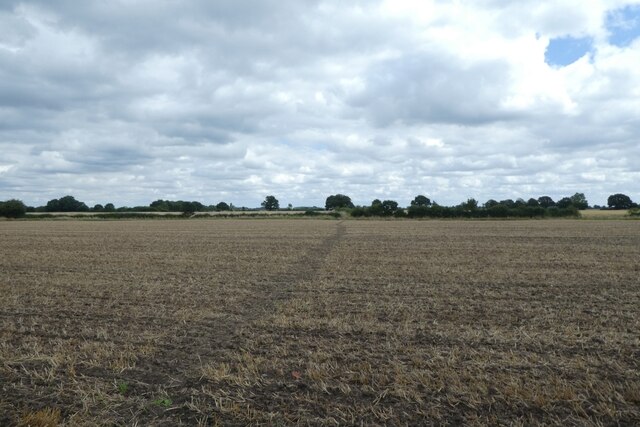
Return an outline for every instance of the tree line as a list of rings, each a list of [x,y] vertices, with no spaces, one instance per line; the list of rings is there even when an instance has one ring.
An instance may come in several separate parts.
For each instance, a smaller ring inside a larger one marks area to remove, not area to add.
[[[526,200],[519,198],[515,200],[507,199],[499,201],[491,199],[480,205],[478,201],[472,198],[454,206],[442,206],[423,195],[416,196],[407,208],[401,207],[395,200],[373,200],[369,206],[355,206],[347,195],[339,194],[327,197],[325,209],[346,209],[354,217],[376,217],[441,218],[505,218],[509,217],[524,218],[577,216],[579,210],[589,209],[589,203],[583,193],[576,193],[572,196],[562,198],[556,202],[550,196],[543,196]],[[608,197],[608,209],[630,209],[639,207],[628,196],[618,193]]]
[[[491,199],[480,205],[478,201],[472,198],[454,206],[442,206],[423,195],[416,196],[407,207],[401,207],[396,201],[374,199],[369,206],[355,206],[349,196],[342,194],[331,195],[326,198],[324,210],[344,210],[354,217],[459,218],[549,217],[576,216],[579,210],[590,208],[584,193],[576,193],[572,196],[564,197],[557,201],[548,196],[543,196],[526,200],[521,198],[500,200]],[[197,201],[175,201],[159,199],[154,201],[147,206],[123,207],[116,208],[114,203],[96,204],[92,207],[68,195],[58,199],[49,200],[45,205],[37,207],[26,206],[22,201],[15,199],[0,202],[0,216],[12,218],[22,217],[29,212],[94,212],[99,213],[122,212],[181,212],[186,215],[198,212],[213,212],[258,210],[254,208],[236,207],[231,203],[222,201],[214,205],[206,205]],[[638,208],[638,204],[625,194],[618,193],[608,196],[607,207],[594,206],[594,208],[615,209],[613,210]],[[281,210],[279,200],[274,195],[268,195],[261,204],[261,208],[270,211]],[[323,208],[298,208],[308,210],[317,210]],[[288,205],[287,210],[291,210],[292,206]]]
[[[19,217],[31,212],[47,213],[60,212],[87,212],[104,213],[127,212],[181,212],[186,213],[220,211],[226,211],[234,209],[233,205],[222,202],[215,205],[210,205],[206,206],[199,202],[195,201],[182,201],[156,200],[147,206],[121,207],[116,207],[113,203],[99,204],[89,207],[86,203],[76,200],[71,194],[58,199],[53,199],[48,201],[45,205],[36,207],[26,206],[22,201],[14,199],[8,200],[4,202],[0,202],[0,216],[11,217]]]

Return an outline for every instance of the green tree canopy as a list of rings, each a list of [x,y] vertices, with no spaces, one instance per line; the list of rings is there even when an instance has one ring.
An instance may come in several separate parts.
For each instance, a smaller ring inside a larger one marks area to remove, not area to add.
[[[550,197],[548,196],[541,196],[537,200],[540,206],[544,208],[548,208],[556,205],[555,201]]]
[[[490,199],[484,203],[484,208],[486,209],[490,208],[499,204],[499,202],[493,199]]]
[[[26,207],[22,201],[15,199],[11,199],[0,203],[0,216],[10,218],[18,218],[24,216],[26,213]]]
[[[607,202],[609,208],[618,210],[634,208],[634,204],[629,196],[624,194],[618,193],[609,196]]]
[[[335,194],[327,197],[325,205],[325,209],[330,210],[330,209],[345,208],[352,208],[355,206],[352,202],[350,197],[342,194]]]
[[[383,212],[382,201],[378,199],[374,199],[371,204],[371,205],[368,210],[369,214],[373,216],[382,216]]]
[[[186,201],[188,202],[182,202],[181,205],[181,212],[185,215],[191,215],[195,213],[195,212],[199,210],[199,203],[197,202],[190,202]]]
[[[567,197],[564,197],[557,202],[556,205],[558,208],[563,209],[573,206],[571,198]]]
[[[516,202],[515,202],[511,199],[500,200],[499,204],[506,206],[508,208],[512,208],[516,207]]]
[[[224,202],[219,202],[216,206],[216,210],[219,211],[230,211],[231,209],[230,205]]]
[[[164,211],[162,212],[168,211],[170,210],[169,205],[169,201],[165,201],[161,199],[159,199],[154,201],[148,205],[158,211]]]
[[[382,215],[385,216],[390,216],[394,214],[398,209],[398,204],[396,201],[390,200],[385,200],[381,203]]]
[[[48,212],[85,212],[89,210],[88,206],[84,203],[77,200],[71,195],[67,195],[59,199],[53,199],[47,202],[45,209]]]
[[[584,194],[585,193],[575,193],[574,195],[570,197],[571,201],[571,203],[574,207],[578,209],[583,210],[588,208],[588,202]]]
[[[475,199],[471,198],[470,197],[467,201],[462,203],[461,206],[463,210],[468,211],[473,211],[477,209],[478,207],[478,203]]]
[[[279,209],[279,201],[272,195],[268,195],[270,196],[266,196],[265,200],[261,203],[261,206],[268,211],[277,210]]]
[[[431,200],[427,197],[423,195],[417,195],[410,203],[411,206],[430,206],[431,204]]]
[[[149,207],[156,211],[167,212],[187,212],[206,211],[207,209],[203,204],[197,201],[181,201],[183,200],[174,201],[158,199],[150,204]]]

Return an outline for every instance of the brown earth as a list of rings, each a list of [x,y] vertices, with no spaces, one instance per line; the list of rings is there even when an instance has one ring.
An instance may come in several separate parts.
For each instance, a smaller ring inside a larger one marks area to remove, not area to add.
[[[351,221],[269,220],[83,221],[0,221],[0,425],[337,425],[495,424],[632,425],[640,423],[640,232],[636,221]]]

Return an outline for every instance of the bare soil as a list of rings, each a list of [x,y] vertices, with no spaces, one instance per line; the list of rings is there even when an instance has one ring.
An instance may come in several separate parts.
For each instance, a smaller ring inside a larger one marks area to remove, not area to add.
[[[637,221],[430,221],[226,220],[120,221],[0,221],[0,425],[338,425],[490,424],[636,425],[640,423],[640,232]]]

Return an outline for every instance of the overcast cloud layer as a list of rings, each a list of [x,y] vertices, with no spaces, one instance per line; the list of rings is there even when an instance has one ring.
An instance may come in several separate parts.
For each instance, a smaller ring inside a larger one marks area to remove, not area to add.
[[[343,1],[262,0],[170,1],[148,0],[88,1],[1,1],[0,7],[0,200],[17,197],[34,206],[69,193],[88,204],[112,202],[118,205],[148,204],[157,198],[195,200],[208,204],[223,200],[237,205],[258,206],[267,194],[273,194],[285,205],[323,205],[325,197],[338,192],[350,195],[357,204],[368,204],[374,198],[393,198],[405,206],[416,194],[424,194],[442,204],[456,204],[471,196],[481,200],[549,195],[555,198],[583,191],[592,204],[605,204],[608,195],[620,191],[640,201],[640,1],[605,0]],[[573,39],[577,50],[562,52]],[[547,51],[556,41],[559,51]]]

